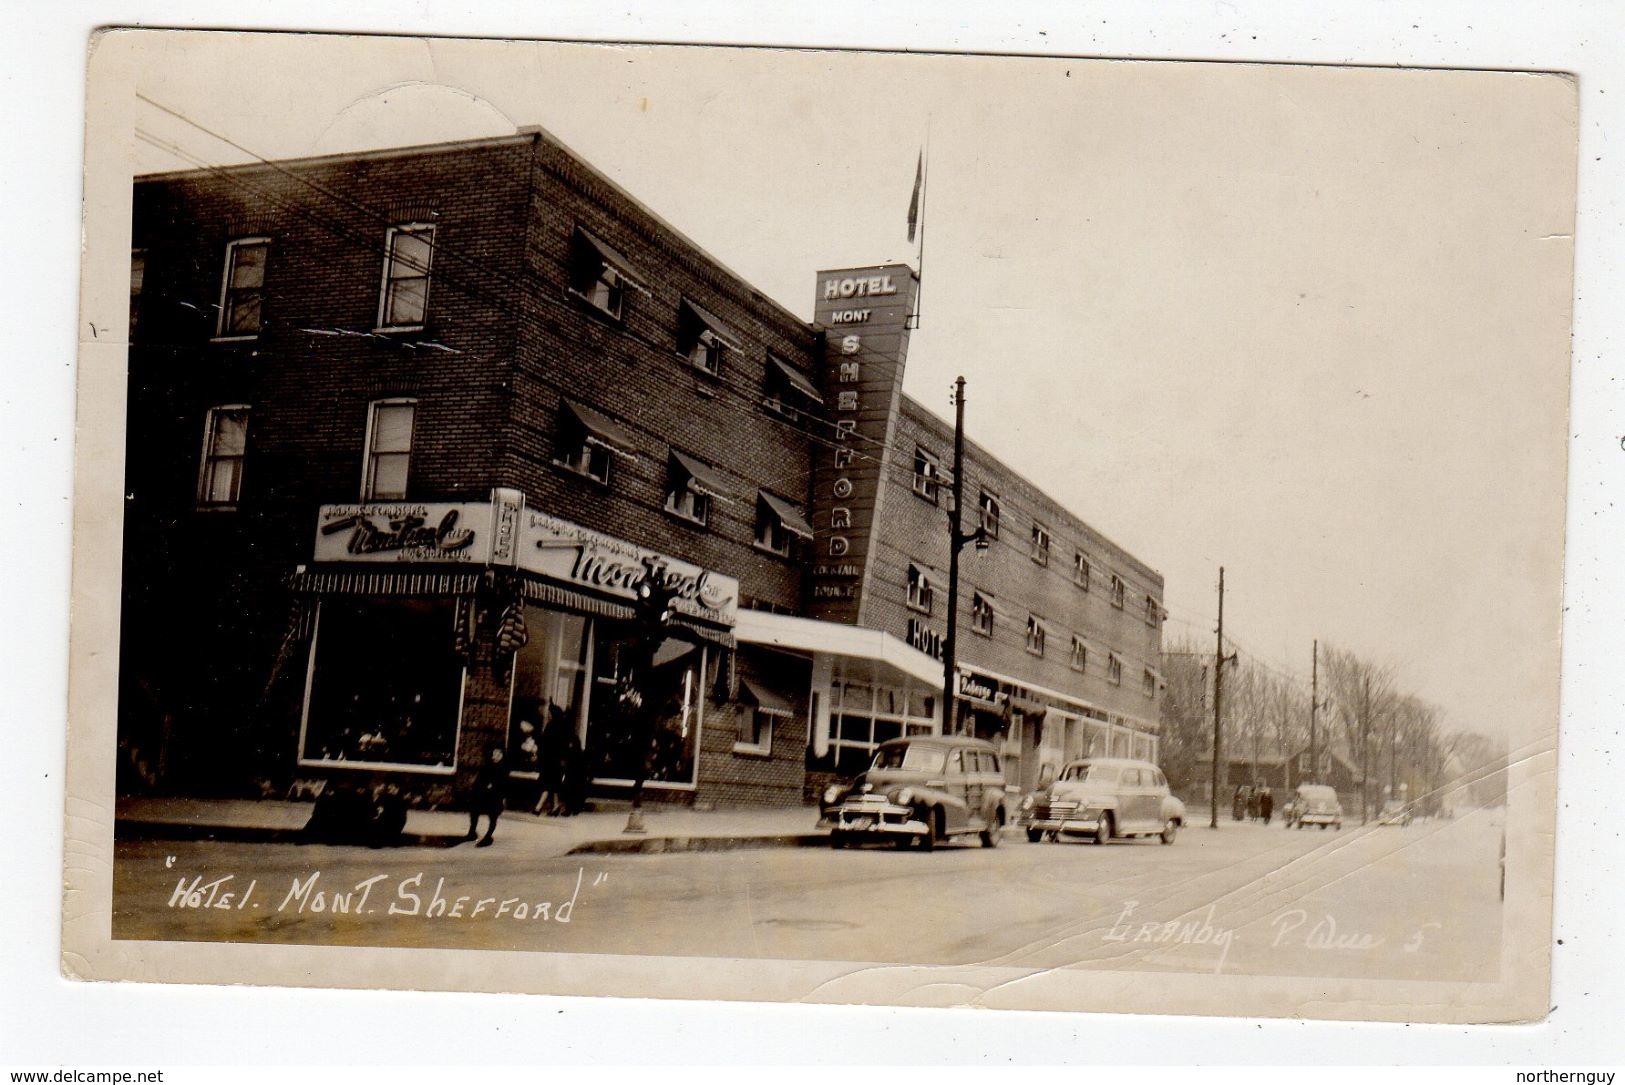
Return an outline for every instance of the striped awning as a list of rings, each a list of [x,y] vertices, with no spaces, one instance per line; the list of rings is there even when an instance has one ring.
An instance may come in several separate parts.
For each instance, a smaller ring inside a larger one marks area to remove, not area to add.
[[[296,572],[289,577],[289,589],[295,593],[389,595],[459,595],[473,592],[479,580],[479,572],[433,572],[398,570],[381,571],[377,570],[334,569]]]
[[[779,357],[769,354],[768,363],[773,372],[778,373],[783,380],[798,392],[812,401],[818,403],[824,403],[822,395],[806,376]]]
[[[562,405],[581,427],[587,438],[612,450],[629,456],[635,454],[635,445],[629,433],[625,428],[593,409],[567,398],[562,398]]]
[[[685,296],[682,300],[682,306],[689,311],[690,315],[707,329],[718,339],[735,350],[739,349],[737,337],[724,322],[698,303]]]
[[[813,530],[799,510],[788,502],[764,490],[759,492],[759,496],[786,530],[791,534],[810,541],[814,536]]]
[[[714,498],[725,498],[727,491],[726,485],[716,470],[685,454],[674,449],[669,453],[674,464],[690,481],[690,489]]]

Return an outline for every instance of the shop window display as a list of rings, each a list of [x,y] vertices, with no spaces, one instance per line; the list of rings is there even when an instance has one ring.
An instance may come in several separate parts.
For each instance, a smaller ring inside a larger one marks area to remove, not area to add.
[[[313,645],[310,692],[300,749],[301,763],[391,767],[451,771],[455,768],[463,667],[454,645],[454,604],[450,598],[328,598],[320,606]]]

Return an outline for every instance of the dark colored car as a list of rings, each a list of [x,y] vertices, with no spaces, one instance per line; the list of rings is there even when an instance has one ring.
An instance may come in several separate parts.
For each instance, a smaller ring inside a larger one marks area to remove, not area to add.
[[[924,735],[888,741],[877,748],[871,767],[849,785],[832,785],[823,796],[821,825],[829,828],[832,847],[887,840],[902,848],[914,843],[927,850],[955,837],[976,835],[986,847],[997,847],[1007,821],[1006,788],[999,753],[989,742],[969,737]]]

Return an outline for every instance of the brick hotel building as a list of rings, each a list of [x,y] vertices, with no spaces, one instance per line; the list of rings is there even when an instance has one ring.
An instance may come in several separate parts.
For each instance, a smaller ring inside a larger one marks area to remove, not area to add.
[[[205,793],[285,793],[297,780],[385,773],[428,802],[451,802],[495,744],[508,747],[522,773],[530,738],[555,718],[577,733],[600,796],[624,794],[635,764],[614,695],[635,631],[637,584],[651,576],[677,590],[676,621],[655,659],[663,696],[648,786],[673,802],[793,804],[891,735],[942,730],[940,648],[945,607],[947,427],[900,391],[917,278],[904,265],[819,272],[812,324],[774,304],[550,136],[528,128],[513,137],[146,176],[135,183],[119,705],[122,785]],[[1005,743],[1013,782],[1030,787],[1041,764],[1086,751],[1155,754],[1162,584],[1158,576],[973,444],[965,489],[998,536],[985,557],[964,559],[955,726]]]

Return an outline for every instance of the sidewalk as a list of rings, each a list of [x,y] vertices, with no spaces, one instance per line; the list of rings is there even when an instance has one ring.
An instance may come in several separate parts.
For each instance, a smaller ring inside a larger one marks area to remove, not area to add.
[[[499,821],[496,841],[544,858],[587,853],[612,854],[723,850],[763,847],[817,846],[827,844],[827,832],[815,828],[819,815],[817,807],[743,808],[706,811],[677,806],[645,805],[643,815],[645,834],[624,834],[629,804],[621,803],[611,808],[591,811],[568,818],[536,816],[526,812],[506,811]],[[313,807],[308,803],[267,800],[221,800],[178,798],[127,797],[116,803],[115,836],[128,839],[185,839],[296,844]],[[410,810],[401,847],[449,847],[461,844],[468,825],[466,812]]]

